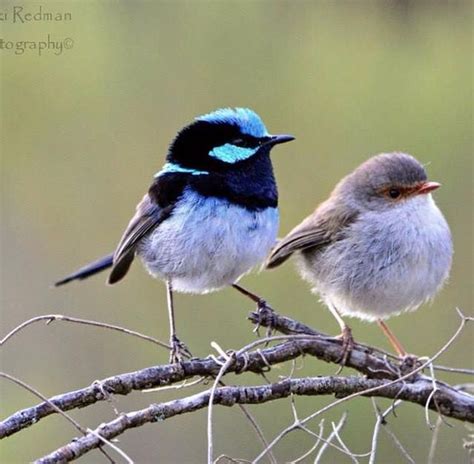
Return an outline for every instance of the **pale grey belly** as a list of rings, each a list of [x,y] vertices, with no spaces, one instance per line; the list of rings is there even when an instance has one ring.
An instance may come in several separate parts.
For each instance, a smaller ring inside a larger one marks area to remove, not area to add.
[[[322,299],[335,305],[341,313],[369,320],[389,317],[403,311],[415,309],[421,304],[435,295],[448,276],[451,264],[452,246],[449,229],[439,210],[433,204],[434,208],[422,209],[423,215],[412,214],[409,221],[399,217],[394,219],[391,224],[384,216],[372,218],[370,229],[359,224],[354,225],[348,238],[335,243],[322,252],[300,254],[299,259],[300,270],[304,278],[313,284],[315,291],[321,295]]]
[[[176,206],[171,217],[166,220],[147,238],[138,246],[138,253],[149,272],[155,277],[171,280],[175,290],[183,292],[205,293],[233,283],[265,259],[275,242],[278,228],[278,212],[276,208],[271,208],[258,212],[251,212],[242,207],[233,205],[224,200],[204,198],[189,192]]]

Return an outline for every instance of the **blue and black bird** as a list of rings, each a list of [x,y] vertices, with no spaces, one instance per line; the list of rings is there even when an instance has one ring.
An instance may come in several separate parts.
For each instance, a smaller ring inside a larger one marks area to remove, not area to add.
[[[173,291],[203,294],[230,285],[258,303],[263,300],[236,284],[240,277],[265,260],[276,240],[279,221],[277,188],[269,155],[274,145],[294,140],[291,135],[270,135],[260,117],[248,108],[224,108],[199,117],[180,131],[170,145],[164,166],[154,177],[154,181],[139,204],[114,253],[93,262],[54,284],[58,286],[71,281],[83,279],[111,267],[108,283],[113,285],[126,275],[135,256],[139,256],[150,275],[166,281],[170,324],[171,363],[177,361],[187,349],[176,336],[173,303]]]

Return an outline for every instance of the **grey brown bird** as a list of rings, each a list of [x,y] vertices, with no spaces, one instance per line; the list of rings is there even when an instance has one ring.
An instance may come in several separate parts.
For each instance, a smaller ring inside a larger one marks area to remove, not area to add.
[[[352,345],[351,331],[341,316],[348,316],[378,323],[400,356],[407,355],[404,349],[383,320],[400,313],[417,309],[421,304],[434,297],[448,277],[452,260],[453,249],[449,226],[430,194],[441,185],[428,181],[425,169],[414,157],[403,153],[387,153],[372,157],[339,182],[327,200],[318,206],[315,211],[292,230],[272,251],[267,262],[267,268],[275,268],[295,253],[301,276],[311,284],[314,292],[318,294],[337,320],[341,328],[346,357]]]

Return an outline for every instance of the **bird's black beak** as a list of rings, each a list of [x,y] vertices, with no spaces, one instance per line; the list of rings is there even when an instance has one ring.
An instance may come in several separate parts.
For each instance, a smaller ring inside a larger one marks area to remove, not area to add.
[[[269,140],[268,140],[262,145],[268,145],[273,146],[278,144],[285,143],[291,141],[295,139],[295,137],[291,135],[282,134],[280,135],[276,135],[270,136]]]
[[[273,145],[284,143],[294,140],[295,138],[294,136],[285,134],[281,134],[279,135],[271,136],[270,143]]]

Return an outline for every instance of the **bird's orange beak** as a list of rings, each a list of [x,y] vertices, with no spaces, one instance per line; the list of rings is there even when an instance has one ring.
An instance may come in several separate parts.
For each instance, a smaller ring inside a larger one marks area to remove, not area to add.
[[[441,184],[436,182],[427,181],[419,187],[419,189],[415,192],[418,194],[427,194],[437,189],[441,186]]]

